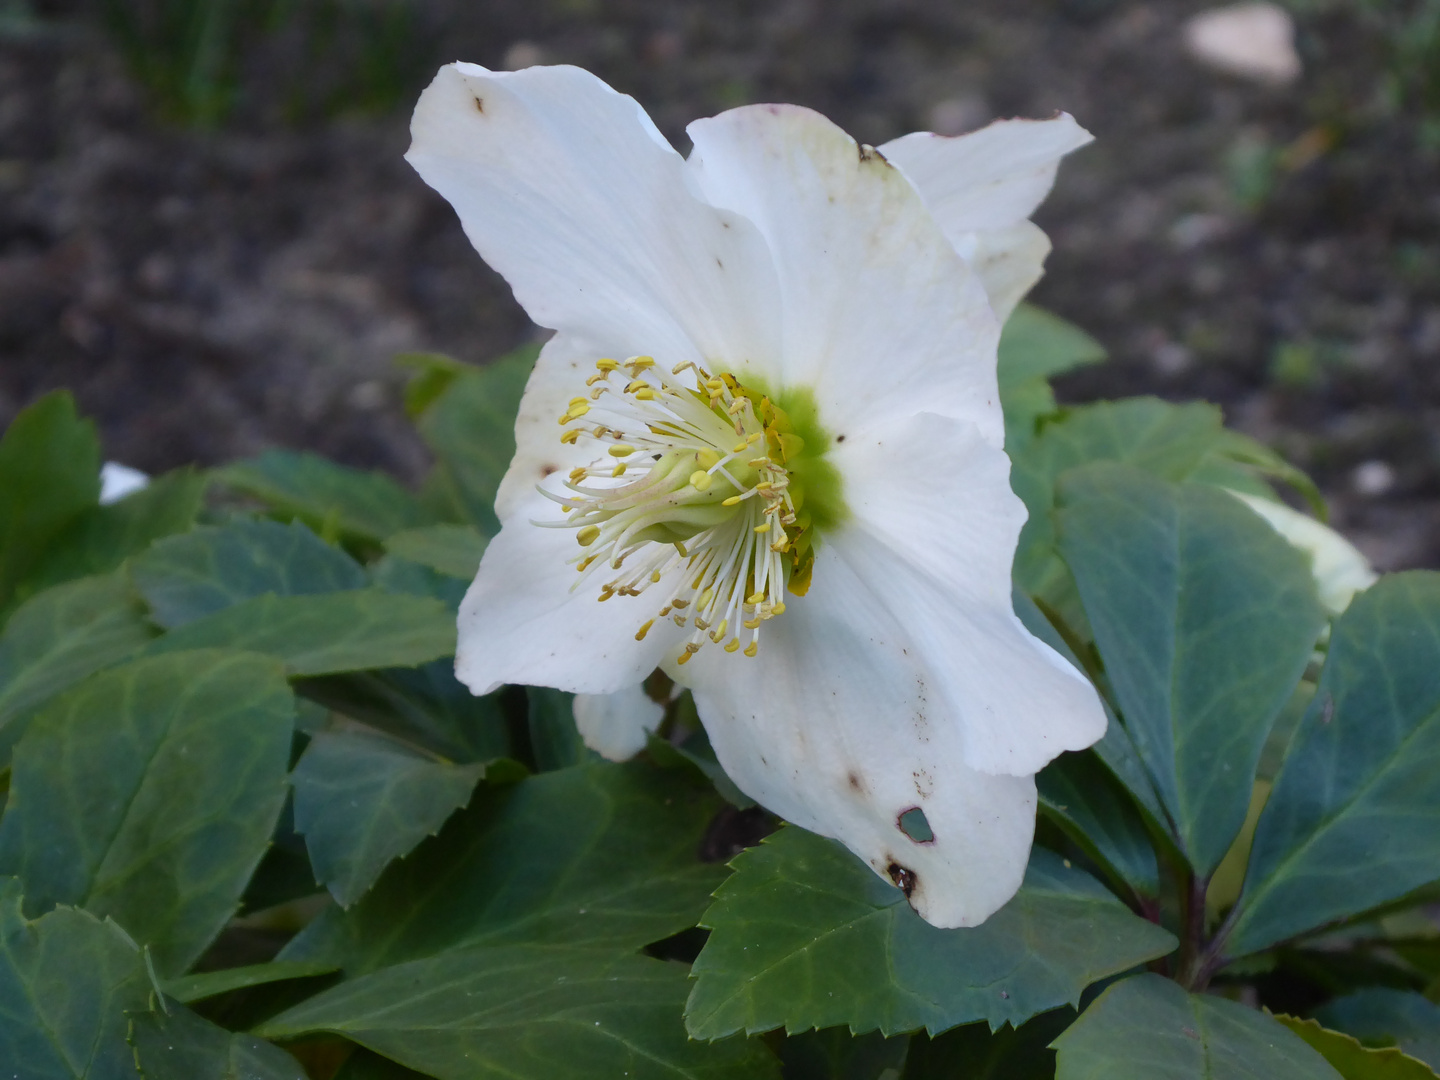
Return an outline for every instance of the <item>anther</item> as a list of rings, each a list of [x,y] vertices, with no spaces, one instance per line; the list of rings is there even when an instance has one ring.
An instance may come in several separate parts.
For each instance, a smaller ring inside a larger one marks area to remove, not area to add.
[[[612,471],[611,476],[614,477],[620,477],[626,472],[626,464],[622,462],[616,465]]]
[[[750,595],[745,602],[749,605],[757,605],[764,600],[764,593],[757,592]]]
[[[769,532],[771,526],[769,522],[764,523],[755,527],[753,531],[757,534],[763,534]]]
[[[748,657],[753,658],[758,654],[758,642],[752,641],[744,650],[744,655]]]
[[[576,535],[577,542],[582,546],[588,546],[594,542],[600,535],[601,529],[596,526],[592,525],[581,528]]]
[[[705,491],[712,485],[712,478],[710,474],[702,469],[692,473],[689,479],[689,483],[698,491]]]
[[[634,636],[636,641],[642,641],[656,620],[652,618],[641,626]]]
[[[577,428],[572,428],[564,432],[560,438],[561,444],[574,444],[577,440],[581,431]],[[568,422],[568,413],[567,416],[561,423]]]
[[[736,505],[743,500],[743,496],[739,495],[734,495],[723,500],[722,505],[728,507]]]
[[[635,452],[635,447],[622,443],[609,448],[607,452],[610,456],[619,458],[628,456]]]
[[[733,638],[730,642],[726,644],[724,648],[727,653],[734,653],[740,646],[739,638]]]
[[[603,372],[610,372],[618,369],[620,365],[616,360],[608,358],[603,358],[596,361],[596,368]]]

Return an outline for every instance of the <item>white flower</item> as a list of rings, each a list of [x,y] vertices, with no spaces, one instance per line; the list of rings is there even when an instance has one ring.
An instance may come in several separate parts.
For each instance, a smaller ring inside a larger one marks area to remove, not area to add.
[[[1293,546],[1309,556],[1320,602],[1333,615],[1339,615],[1347,608],[1354,595],[1373,584],[1378,576],[1363,555],[1344,537],[1329,526],[1276,501],[1230,490],[1230,494],[1241,500]]]
[[[940,926],[974,925],[998,909],[1020,884],[1034,826],[1034,773],[1061,751],[1089,746],[1106,724],[1093,687],[1020,625],[1011,608],[1010,568],[1025,509],[1009,488],[995,370],[998,324],[974,269],[959,255],[904,174],[809,109],[773,105],[746,107],[691,124],[688,162],[668,145],[636,103],[576,67],[533,68],[504,74],[456,64],[442,70],[416,107],[410,162],[457,210],[468,236],[536,322],[557,331],[538,359],[516,421],[516,454],[496,501],[501,524],[461,609],[457,674],[478,694],[508,681],[600,695],[632,688],[657,666],[691,690],[722,767],[747,794],[788,820],[841,841],[903,890],[921,916]],[[987,153],[988,183],[998,192],[1006,153],[1032,191],[1047,185],[1050,168],[1032,151],[1044,124],[1008,126]],[[922,809],[934,839],[917,842],[899,824],[912,809]]]
[[[150,478],[140,470],[115,462],[104,462],[100,471],[101,489],[98,502],[102,505],[110,505],[148,486]]]

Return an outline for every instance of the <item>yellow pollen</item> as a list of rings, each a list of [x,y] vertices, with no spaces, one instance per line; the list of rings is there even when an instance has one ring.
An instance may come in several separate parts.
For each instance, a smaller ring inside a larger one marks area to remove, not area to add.
[[[658,583],[661,579],[661,575],[660,571],[656,570],[651,572],[650,579],[651,583]]]
[[[592,543],[600,536],[600,528],[592,525],[581,528],[576,535],[577,542],[582,546],[588,546]]]
[[[683,608],[688,606],[689,601],[678,598],[672,601],[672,605],[676,608]]]
[[[712,483],[712,478],[710,474],[703,470],[697,470],[690,475],[689,482],[697,491],[703,491],[709,488]]]
[[[635,396],[638,400],[649,401],[655,398],[655,392],[651,389],[647,387],[636,391]]]
[[[654,366],[655,362],[653,358],[648,356],[636,356],[629,358],[626,362],[626,366],[630,367],[637,370],[643,370]]]
[[[697,463],[703,468],[708,470],[718,464],[720,457],[712,450],[706,449],[698,452],[696,456]]]
[[[740,645],[738,638],[733,638],[724,648],[727,653],[732,653],[739,649]]]
[[[587,404],[587,398],[580,396],[572,398],[569,402],[569,407],[573,409],[578,406]]]
[[[758,628],[763,620],[758,618],[742,621],[742,626],[746,629],[750,629],[752,630]]]
[[[755,443],[759,441],[763,438],[763,433],[759,432],[753,432],[747,438],[747,444],[753,445]]]
[[[576,467],[568,474],[571,482],[578,483],[588,475],[588,469],[581,467]]]
[[[747,449],[748,443],[743,441],[732,447],[732,453],[738,453],[744,452]]]
[[[622,462],[616,465],[612,471],[612,477],[620,477],[626,472],[626,464]]]
[[[685,665],[693,654],[687,650],[678,657],[676,661],[677,665]]]
[[[739,495],[735,495],[723,500],[722,505],[727,507],[736,505],[742,501],[743,496]]]
[[[717,642],[723,638],[728,628],[728,619],[723,619],[711,635],[712,639]]]
[[[615,457],[625,457],[635,452],[635,448],[628,444],[621,443],[611,447],[607,450],[609,455]]]
[[[583,399],[577,399],[577,403],[572,403],[566,415],[568,420],[572,420],[583,416],[590,411],[590,405]]]
[[[656,620],[652,618],[641,626],[634,636],[638,642],[643,640]]]
[[[580,429],[574,428],[564,432],[560,438],[561,444],[574,444],[580,435]],[[561,423],[568,422],[568,413],[566,417]]]
[[[757,592],[750,595],[745,602],[750,605],[756,605],[762,602],[764,598],[764,593]]]
[[[758,642],[752,641],[744,650],[744,655],[748,657],[753,658],[758,654]]]
[[[620,365],[616,360],[608,358],[603,358],[596,361],[596,368],[603,372],[610,372],[618,369]]]
[[[767,522],[755,527],[753,531],[757,534],[763,534],[769,532],[771,526],[769,522]]]
[[[626,385],[624,392],[629,393],[633,393],[641,389],[645,389],[650,388],[650,384],[642,379],[636,378]]]
[[[774,604],[770,613],[777,616],[783,614],[786,609],[786,604],[782,601]]]
[[[714,587],[705,589],[698,604],[702,608],[708,608],[714,597]]]
[[[603,602],[609,599],[616,593],[612,586],[607,585],[602,587],[601,593],[597,600]]]

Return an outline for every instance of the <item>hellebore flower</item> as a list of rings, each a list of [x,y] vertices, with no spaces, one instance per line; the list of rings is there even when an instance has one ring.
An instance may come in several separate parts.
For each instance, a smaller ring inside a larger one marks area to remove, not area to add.
[[[721,764],[744,792],[791,822],[840,840],[904,892],[920,915],[938,926],[975,925],[1001,906],[1020,884],[1033,831],[1036,771],[1061,751],[1086,747],[1104,732],[1105,718],[1092,686],[1022,627],[1011,609],[1010,568],[1025,509],[1010,490],[996,377],[997,322],[979,276],[942,231],[946,199],[928,205],[904,173],[809,109],[771,105],[739,108],[688,127],[695,148],[687,161],[671,148],[637,104],[576,67],[533,68],[504,74],[460,63],[443,69],[416,106],[408,161],[454,206],[470,239],[538,324],[556,330],[534,368],[516,422],[516,453],[495,502],[501,524],[461,609],[457,675],[479,694],[507,681],[599,695],[634,689],[657,665],[692,693]],[[989,146],[980,188],[1004,204],[1004,154],[1030,179],[1054,168],[1025,133],[1051,129],[1023,123]],[[997,214],[994,231],[957,214],[961,239],[1015,226]],[[933,836],[914,840],[900,821],[919,808]]]

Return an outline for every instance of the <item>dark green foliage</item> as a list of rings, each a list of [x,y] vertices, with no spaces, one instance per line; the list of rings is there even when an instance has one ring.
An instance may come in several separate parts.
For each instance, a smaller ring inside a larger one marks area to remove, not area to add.
[[[323,536],[377,544],[396,533],[431,523],[430,516],[401,485],[383,474],[349,469],[312,454],[275,450],[249,460],[228,465],[215,473],[219,482],[262,501],[280,515],[300,519]]]
[[[759,1043],[737,1039],[712,1045],[688,1039],[677,1014],[689,984],[683,966],[605,950],[575,946],[527,944],[464,949],[404,964],[340,985],[286,1012],[260,1028],[263,1034],[283,1038],[316,1031],[337,1032],[409,1067],[444,1080],[473,1080],[477,1077],[510,1077],[519,1080],[550,1080],[558,1076],[602,1080],[626,1076],[643,1080],[762,1080],[779,1077],[777,1063]]]
[[[497,526],[492,505],[514,448],[512,423],[536,350],[481,367],[417,355],[406,403],[438,461],[417,497],[385,477],[278,451],[204,477],[180,471],[109,507],[97,505],[97,441],[63,394],[33,404],[0,439],[0,643],[0,980],[0,1074],[39,1080],[375,1080],[604,1077],[824,1080],[1435,1079],[1440,1025],[1440,937],[1423,906],[1439,897],[1440,574],[1393,574],[1360,596],[1326,635],[1306,558],[1221,487],[1267,496],[1274,480],[1306,493],[1308,482],[1260,445],[1224,429],[1216,409],[1144,400],[1058,408],[1047,379],[1102,355],[1088,336],[1025,306],[1006,327],[998,370],[1015,486],[1031,509],[1016,565],[1015,611],[1028,628],[1097,683],[1111,722],[1094,748],[1064,755],[1038,775],[1039,836],[1021,892],[979,928],[940,931],[918,919],[895,888],[834,842],[780,823],[741,794],[717,763],[689,694],[680,694],[637,761],[606,763],[582,744],[568,692],[515,685],[477,699],[454,677],[455,612]],[[920,844],[928,825],[908,812],[898,826]],[[1272,1018],[1231,997],[1317,1019]]]
[[[364,588],[369,583],[362,567],[343,552],[321,540],[309,528],[297,522],[287,524],[264,520],[235,522],[223,527],[205,526],[157,543],[131,563],[131,578],[151,609],[153,619],[164,628],[175,628],[248,599],[269,594],[284,596],[308,595]]]
[[[162,1006],[133,1015],[128,1039],[134,1050],[135,1062],[145,1080],[306,1080],[305,1072],[294,1058],[269,1043],[249,1035],[228,1032],[194,1013],[177,1002],[167,1002]]]
[[[283,802],[294,707],[279,664],[255,655],[218,651],[139,659],[91,678],[46,707],[16,747],[10,798],[0,825],[0,873],[16,874],[23,885],[27,910],[38,915],[57,903],[81,906],[101,916],[111,916],[152,951],[159,972],[172,976],[185,971],[233,914],[247,881],[263,854]]]
[[[1208,876],[1218,864],[1243,823],[1260,754],[1273,721],[1301,676],[1324,622],[1305,557],[1238,500],[1204,485],[1172,485],[1127,466],[1102,464],[1071,472],[1059,484],[1057,523],[1061,553],[1075,577],[1105,670],[1130,736],[1157,789],[1184,851],[1198,874]]]
[[[697,860],[702,834],[721,803],[714,793],[698,787],[687,775],[637,762],[619,766],[603,763],[541,774],[511,785],[482,787],[466,809],[452,817],[438,835],[386,870],[374,887],[348,912],[329,911],[288,947],[284,958],[333,960],[358,973],[460,947],[500,942],[577,943],[633,950],[694,925],[725,869]]]
[[[114,923],[68,907],[57,908],[34,922],[27,922],[21,912],[21,885],[15,878],[0,879],[0,1060],[7,1071],[26,1080],[138,1080],[132,1054],[125,1042],[127,1011],[144,1009],[152,989],[139,948]]]
[[[1302,1040],[1269,1016],[1217,997],[1189,994],[1171,981],[1152,975],[1140,975],[1111,986],[1054,1044],[1059,1053],[1056,1080],[1341,1080],[1340,1074]]]
[[[1294,738],[1255,835],[1238,919],[1226,947],[1234,956],[1252,952],[1322,925],[1386,903],[1440,877],[1440,611],[1440,573],[1414,572],[1387,577],[1357,598],[1335,626],[1318,690]]]
[[[979,1020],[1018,1023],[1056,1006],[1075,1003],[1088,983],[1172,951],[1176,943],[1170,934],[1133,916],[1094,880],[1046,852],[1037,851],[1018,897],[978,928],[939,931],[916,916],[901,894],[837,844],[796,828],[786,828],[734,860],[735,873],[720,889],[701,923],[713,931],[694,968],[697,980],[687,1008],[688,1029],[698,1038],[716,1038],[738,1031],[759,1032],[781,1027],[793,1032],[845,1023],[856,1033],[877,1030],[887,1034],[924,1028],[932,1032]]]
[[[59,391],[47,395],[19,413],[0,439],[0,619],[9,611],[18,585],[50,549],[55,540],[87,510],[97,505],[100,487],[100,450],[93,423],[78,418],[69,392]]]
[[[314,872],[343,907],[356,902],[390,861],[405,853],[426,836],[435,833],[452,812],[466,803],[484,770],[484,764],[456,765],[418,752],[391,739],[361,731],[320,732],[312,740],[294,770],[295,828],[304,835]]]

